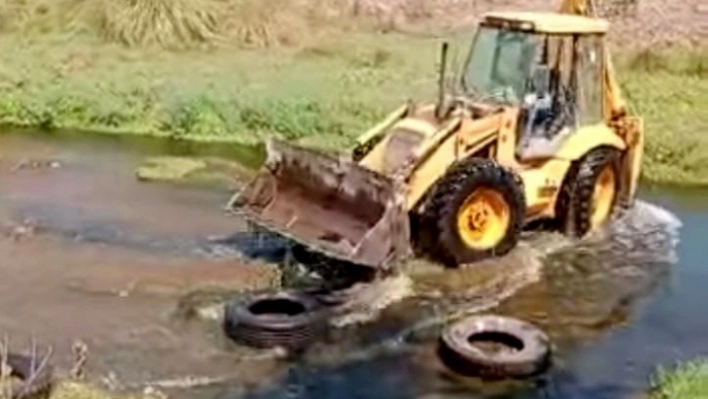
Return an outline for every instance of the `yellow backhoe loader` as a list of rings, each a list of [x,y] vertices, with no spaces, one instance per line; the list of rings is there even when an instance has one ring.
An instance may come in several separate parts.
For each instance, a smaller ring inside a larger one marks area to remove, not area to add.
[[[554,220],[564,233],[579,237],[603,225],[619,207],[630,206],[635,195],[643,149],[643,119],[628,114],[615,78],[605,40],[609,22],[596,17],[588,0],[564,0],[559,12],[494,12],[482,17],[459,77],[450,89],[445,83],[447,43],[442,46],[439,97],[434,103],[407,103],[358,138],[356,147],[346,154],[333,155],[272,139],[267,144],[267,159],[258,176],[230,200],[228,207],[262,228],[277,232],[310,249],[336,259],[377,268],[388,269],[415,254],[426,254],[451,267],[507,253],[516,246],[521,230],[536,220]]]

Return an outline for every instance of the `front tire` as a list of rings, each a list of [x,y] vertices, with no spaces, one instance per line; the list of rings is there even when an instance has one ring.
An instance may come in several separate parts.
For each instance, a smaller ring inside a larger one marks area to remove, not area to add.
[[[521,180],[511,171],[488,159],[471,158],[456,163],[436,185],[429,208],[426,212],[434,228],[437,237],[434,250],[436,257],[449,266],[455,267],[462,264],[475,262],[491,257],[504,255],[516,246],[523,224],[526,208],[525,199]]]

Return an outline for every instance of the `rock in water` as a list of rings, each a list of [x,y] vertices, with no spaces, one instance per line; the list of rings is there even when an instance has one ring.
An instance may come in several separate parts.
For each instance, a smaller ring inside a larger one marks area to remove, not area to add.
[[[189,174],[207,168],[207,163],[202,160],[183,157],[154,157],[146,160],[136,171],[136,177],[142,181],[172,181],[186,178]]]

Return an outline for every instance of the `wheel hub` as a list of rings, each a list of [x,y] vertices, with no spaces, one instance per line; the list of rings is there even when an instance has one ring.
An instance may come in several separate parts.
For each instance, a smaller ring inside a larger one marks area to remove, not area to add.
[[[510,216],[510,210],[508,205],[501,194],[495,190],[486,188],[481,188],[476,190],[465,200],[458,213],[458,231],[464,243],[471,247],[483,249],[494,247],[504,236],[509,224]]]
[[[491,211],[489,204],[483,200],[478,203],[474,205],[474,209],[470,213],[468,218],[468,222],[470,229],[477,233],[482,233],[487,225],[488,219],[490,215]]]

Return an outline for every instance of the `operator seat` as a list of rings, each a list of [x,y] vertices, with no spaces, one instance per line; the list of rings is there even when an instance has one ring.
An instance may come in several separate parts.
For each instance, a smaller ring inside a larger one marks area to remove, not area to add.
[[[556,95],[546,99],[538,99],[526,116],[533,120],[525,122],[516,151],[517,158],[521,161],[534,161],[552,158],[557,152],[565,140],[574,130],[576,115],[576,111],[574,91],[565,85],[560,85]]]

